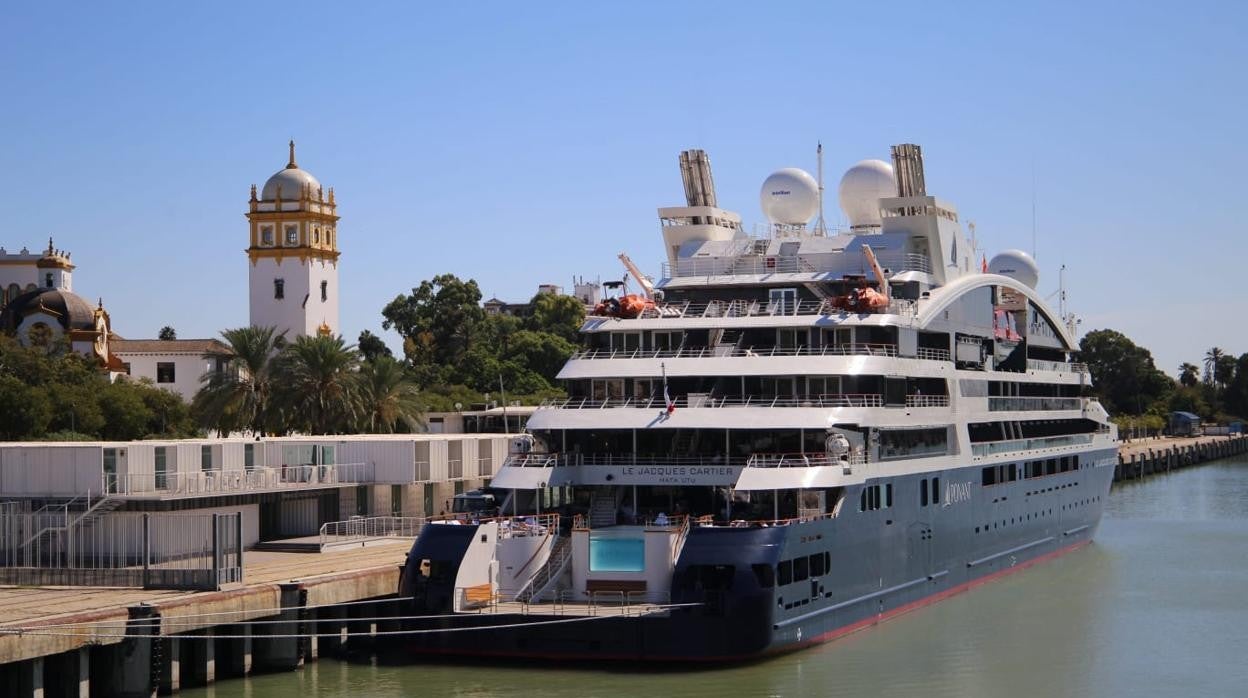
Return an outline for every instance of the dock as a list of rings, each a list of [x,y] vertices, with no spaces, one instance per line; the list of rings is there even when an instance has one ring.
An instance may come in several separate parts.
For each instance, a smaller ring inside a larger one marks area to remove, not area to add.
[[[270,546],[268,550],[247,550],[242,583],[228,584],[219,590],[195,592],[114,587],[0,586],[0,679],[8,696],[78,695],[156,696],[255,672],[291,670],[324,654],[336,654],[368,641],[375,633],[401,630],[401,605],[395,601],[399,575],[411,540],[393,539],[368,546],[312,552],[285,552],[302,546]],[[1248,452],[1248,436],[1141,439],[1121,444],[1114,481],[1134,480]],[[655,612],[648,608],[619,609],[561,608],[564,615]],[[500,602],[486,613],[519,612]]]
[[[76,695],[152,696],[257,671],[293,669],[325,652],[342,651],[349,639],[392,628],[379,618],[396,615],[395,591],[409,543],[397,543],[321,553],[248,552],[243,582],[209,592],[89,587],[0,587],[0,678],[13,696]]]

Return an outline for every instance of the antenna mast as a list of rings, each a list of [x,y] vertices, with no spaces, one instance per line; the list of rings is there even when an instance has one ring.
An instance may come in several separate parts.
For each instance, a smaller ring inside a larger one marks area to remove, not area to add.
[[[821,141],[817,143],[817,165],[818,197],[819,213],[815,228],[816,235],[817,234],[826,236],[826,228],[824,214],[824,191],[823,168],[823,158]]]

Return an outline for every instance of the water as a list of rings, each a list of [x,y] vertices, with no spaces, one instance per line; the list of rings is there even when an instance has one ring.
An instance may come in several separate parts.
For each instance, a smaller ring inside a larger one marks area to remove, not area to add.
[[[591,533],[589,542],[590,562],[589,570],[595,572],[644,572],[645,550],[645,542],[643,538],[613,536],[599,532]]]
[[[452,696],[464,698],[635,696],[704,696],[718,698],[764,696],[1103,696],[1248,695],[1248,504],[1248,459],[1220,462],[1115,487],[1095,543],[1065,556],[817,648],[743,666],[690,672],[647,672],[648,667],[624,665],[602,670],[532,668],[524,665],[492,666],[475,663],[392,666],[321,659],[299,671],[222,682],[207,690],[183,692],[189,696]]]

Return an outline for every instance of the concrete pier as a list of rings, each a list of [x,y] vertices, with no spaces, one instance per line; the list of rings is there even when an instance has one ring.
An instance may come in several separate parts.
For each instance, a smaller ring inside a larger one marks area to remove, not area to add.
[[[290,670],[316,658],[321,651],[340,652],[350,620],[397,613],[399,607],[391,603],[368,603],[339,607],[335,604],[393,598],[409,543],[317,554],[281,553],[249,553],[246,582],[213,592],[76,587],[0,587],[0,695],[26,696],[99,695],[136,697],[179,692],[182,687],[208,685],[219,678],[243,676],[256,671]],[[320,627],[311,621],[319,617],[343,620]],[[374,622],[355,621],[356,626],[376,627]],[[324,637],[309,639],[311,633],[323,633]],[[4,630],[21,627],[21,633]]]
[[[1119,457],[1114,476],[1115,482],[1135,480],[1212,460],[1248,453],[1248,437],[1236,435],[1231,437],[1221,436],[1150,439],[1138,442],[1124,443],[1119,450]]]

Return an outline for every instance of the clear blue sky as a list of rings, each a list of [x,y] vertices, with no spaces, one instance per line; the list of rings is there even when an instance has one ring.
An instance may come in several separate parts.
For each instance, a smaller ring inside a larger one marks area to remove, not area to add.
[[[247,189],[284,165],[288,138],[298,140],[300,164],[336,190],[340,208],[342,320],[347,337],[381,326],[380,309],[395,295],[442,271],[477,279],[487,296],[526,300],[543,281],[569,285],[572,275],[619,276],[616,254],[624,250],[654,275],[662,253],[655,208],[683,202],[676,154],[689,146],[709,150],[722,205],[758,222],[757,187],[770,171],[787,165],[814,169],[814,143],[822,139],[828,180],[865,156],[887,159],[889,144],[914,141],[925,148],[928,191],[956,203],[989,254],[1008,247],[1030,248],[1034,196],[1043,292],[1056,290],[1058,267],[1067,263],[1072,307],[1085,318],[1083,329],[1118,328],[1151,350],[1167,373],[1213,346],[1246,353],[1244,178],[1248,54],[1244,3],[855,3],[616,3],[426,3],[67,4],[8,4],[0,25],[0,169],[0,245],[41,247],[51,232],[79,266],[74,289],[89,298],[103,296],[119,333],[146,338],[168,323],[183,337],[204,337],[247,322]]]

